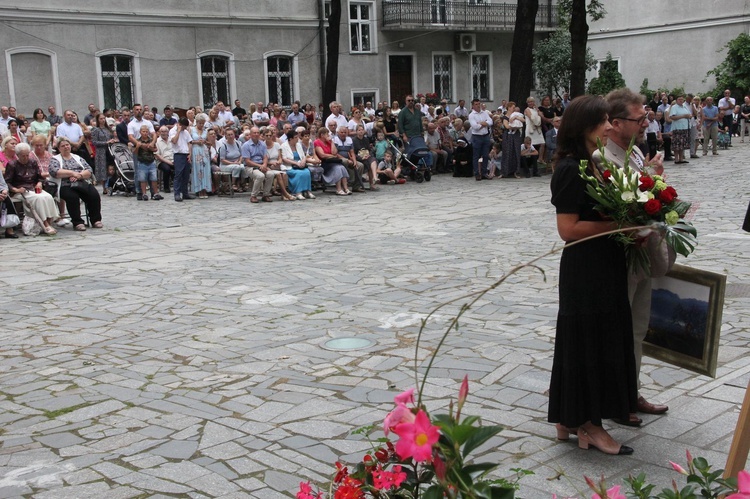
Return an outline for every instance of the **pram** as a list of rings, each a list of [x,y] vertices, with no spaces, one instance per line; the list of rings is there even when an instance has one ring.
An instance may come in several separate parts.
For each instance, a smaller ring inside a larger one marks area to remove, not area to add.
[[[418,136],[412,138],[406,146],[406,151],[400,156],[402,174],[419,183],[431,180],[432,172],[432,154],[425,142],[423,137]]]
[[[109,192],[110,196],[119,191],[124,192],[126,196],[134,195],[135,189],[135,174],[133,158],[127,144],[119,143],[114,143],[109,145],[109,150],[114,160],[117,176],[115,183],[109,186]]]
[[[726,150],[731,143],[731,134],[728,132],[720,131],[719,130],[717,143],[719,147]],[[706,140],[708,139],[703,139]]]

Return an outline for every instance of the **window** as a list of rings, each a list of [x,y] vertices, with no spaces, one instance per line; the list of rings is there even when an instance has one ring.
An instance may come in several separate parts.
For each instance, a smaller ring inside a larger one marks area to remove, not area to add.
[[[204,109],[208,109],[220,101],[225,103],[230,102],[229,81],[229,61],[228,57],[212,56],[200,57],[203,105]]]
[[[613,59],[604,59],[598,61],[598,74],[601,75],[602,73],[606,74],[610,74],[620,71],[620,58],[615,58],[617,59],[611,58]]]
[[[351,89],[351,100],[352,106],[363,104],[363,105],[370,101],[374,107],[379,101],[379,89],[368,89],[363,88],[359,89]]]
[[[472,63],[471,71],[472,79],[472,99],[476,98],[482,100],[491,100],[490,83],[490,54],[473,54],[471,59]]]
[[[453,64],[452,55],[433,55],[433,91],[438,94],[438,97],[452,102],[453,100],[452,90],[453,70]]]
[[[375,6],[371,3],[358,3],[352,2],[349,7],[350,21],[349,25],[350,29],[350,51],[353,53],[370,53],[374,52],[374,44],[372,38],[375,32],[373,14]]]
[[[132,108],[134,101],[133,66],[133,57],[125,55],[105,55],[100,57],[101,74],[103,97],[103,104],[104,108],[113,109],[119,109],[122,107]]]
[[[294,100],[293,58],[285,56],[272,56],[267,58],[267,70],[268,98],[269,102],[277,103],[285,107],[290,107]]]

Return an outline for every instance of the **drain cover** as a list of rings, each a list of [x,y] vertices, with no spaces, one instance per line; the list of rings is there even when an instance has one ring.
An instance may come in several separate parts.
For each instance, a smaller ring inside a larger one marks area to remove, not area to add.
[[[324,348],[332,350],[354,350],[366,348],[375,344],[371,339],[344,337],[330,340],[324,343]]]

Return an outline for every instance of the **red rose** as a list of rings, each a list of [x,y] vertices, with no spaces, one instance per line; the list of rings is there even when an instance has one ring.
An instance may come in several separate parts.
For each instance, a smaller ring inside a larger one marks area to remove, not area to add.
[[[605,170],[602,174],[603,178],[606,180],[610,179],[610,178],[612,174],[610,170]]]
[[[653,188],[655,184],[653,179],[651,177],[647,176],[641,176],[640,179],[640,185],[639,189],[644,192],[649,190]]]
[[[661,202],[655,199],[651,199],[645,203],[644,208],[647,214],[652,215],[659,213],[662,207]]]
[[[660,192],[658,196],[660,201],[666,204],[671,203],[677,196],[676,190],[673,187],[669,186],[667,188]]]

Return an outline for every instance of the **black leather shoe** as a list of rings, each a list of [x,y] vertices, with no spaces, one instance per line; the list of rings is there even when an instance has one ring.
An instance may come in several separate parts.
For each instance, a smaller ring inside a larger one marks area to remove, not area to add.
[[[7,233],[7,231],[4,235],[5,238],[16,239],[20,238],[19,237],[18,234],[14,233]]]

